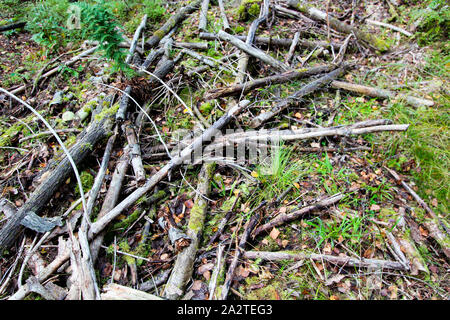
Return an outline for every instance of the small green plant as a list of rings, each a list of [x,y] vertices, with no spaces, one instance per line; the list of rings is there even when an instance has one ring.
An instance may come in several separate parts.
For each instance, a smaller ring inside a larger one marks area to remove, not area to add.
[[[366,231],[365,232],[364,220],[369,216],[357,217],[350,217],[344,216],[344,219],[340,223],[334,220],[334,219],[328,222],[324,222],[321,218],[317,217],[311,220],[306,222],[309,226],[313,227],[312,232],[316,234],[318,239],[317,248],[324,242],[328,240],[330,241],[332,248],[334,245],[340,238],[345,240],[349,240],[353,244],[359,244]]]
[[[143,3],[144,13],[147,14],[148,18],[149,21],[155,23],[153,22],[158,22],[164,17],[166,9],[162,6],[162,1],[160,0],[144,0]]]
[[[427,8],[424,9],[414,10],[411,15],[414,21],[420,21],[416,35],[419,45],[427,45],[439,40],[445,40],[448,36],[450,24],[450,8],[447,1],[443,0],[431,0]]]

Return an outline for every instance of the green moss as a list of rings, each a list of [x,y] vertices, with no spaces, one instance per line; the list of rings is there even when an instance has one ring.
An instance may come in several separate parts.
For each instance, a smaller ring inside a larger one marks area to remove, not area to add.
[[[253,17],[258,17],[260,11],[260,7],[257,3],[253,3],[255,4],[252,4],[248,10],[248,14]]]
[[[86,192],[92,188],[94,182],[94,178],[91,174],[86,171],[82,171],[80,175],[81,182],[83,187],[83,191]],[[75,188],[75,191],[77,195],[80,195],[80,191],[78,185],[78,183]]]
[[[209,114],[212,110],[214,107],[213,103],[210,101],[203,103],[199,108],[200,112],[204,114]]]
[[[32,133],[28,130],[28,129],[25,124],[29,124],[33,122],[36,116],[32,115],[19,122],[17,122],[13,125],[6,129],[0,137],[0,147],[6,146],[10,145],[13,139],[17,137],[18,132],[22,132],[25,136]]]
[[[98,121],[100,121],[106,117],[110,117],[116,114],[119,108],[119,104],[117,103],[115,104],[109,108],[104,108],[100,113],[95,116],[95,120]],[[106,103],[108,103],[107,101]]]
[[[237,19],[240,21],[246,21],[251,18],[256,18],[259,16],[261,0],[243,0],[239,6],[236,11]]]
[[[142,210],[138,209],[136,209],[127,217],[121,221],[115,224],[113,228],[117,230],[118,229],[124,229],[128,227],[134,222],[136,221],[142,212]]]

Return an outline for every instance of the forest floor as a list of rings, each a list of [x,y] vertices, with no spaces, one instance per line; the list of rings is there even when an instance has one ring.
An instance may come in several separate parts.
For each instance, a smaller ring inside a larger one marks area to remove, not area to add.
[[[409,37],[392,29],[366,23],[361,18],[387,22],[415,34],[413,13],[422,5],[406,3],[393,9],[389,1],[362,2],[352,11],[352,1],[330,1],[328,12],[349,23],[353,11],[354,22],[389,45],[390,51],[381,54],[351,37],[343,61],[354,64],[338,80],[378,88],[433,101],[433,105],[411,105],[403,98],[387,99],[367,96],[334,87],[329,83],[294,102],[263,125],[265,129],[282,130],[316,129],[348,125],[367,120],[386,119],[385,124],[410,124],[406,131],[373,132],[356,135],[340,134],[281,142],[282,147],[272,150],[267,161],[238,163],[217,158],[206,197],[207,208],[192,272],[182,294],[187,299],[219,298],[229,278],[226,274],[235,257],[239,258],[231,280],[228,299],[324,299],[329,300],[448,299],[450,295],[449,268],[450,248],[448,210],[449,186],[449,42],[444,40],[421,46],[419,36]],[[95,53],[41,81],[32,96],[33,82],[42,69],[50,70],[50,61],[60,55],[57,65],[86,49],[74,43],[51,52],[32,41],[31,34],[19,29],[0,34],[0,87],[11,91],[23,85],[27,88],[17,96],[32,106],[56,129],[67,147],[74,146],[78,136],[96,118],[88,116],[83,121],[69,116],[89,105],[89,111],[121,101],[122,91],[96,84],[96,80],[122,90],[132,86],[132,96],[147,110],[158,131],[142,113],[135,103],[129,102],[126,124],[133,123],[140,147],[146,179],[151,178],[169,162],[159,136],[168,145],[176,144],[179,133],[213,125],[235,101],[250,100],[250,105],[223,129],[252,130],[252,120],[321,75],[261,87],[236,96],[206,100],[207,92],[233,85],[238,64],[237,49],[227,41],[202,39],[198,32],[199,14],[199,9],[184,20],[172,37],[175,42],[207,43],[207,49],[195,52],[216,62],[221,68],[209,67],[202,73],[188,73],[204,64],[186,53],[164,78],[165,86],[156,80],[149,86],[150,74],[138,75],[130,79],[120,74],[111,74],[109,61]],[[103,243],[94,266],[99,288],[111,282],[163,297],[167,280],[185,246],[186,234],[172,242],[170,231],[188,232],[190,219],[202,198],[197,188],[202,182],[202,165],[182,165],[157,185],[162,197],[150,204],[151,191],[123,210],[107,227]],[[48,174],[62,151],[53,135],[29,136],[48,130],[27,108],[0,92],[0,227],[4,227],[13,214],[5,212],[20,210]],[[257,28],[256,36],[292,39],[296,31],[300,32],[300,38],[344,43],[347,35],[328,28],[326,23],[278,15],[271,8],[268,19]],[[0,257],[0,298],[10,298],[23,285],[18,280],[25,255],[43,235],[26,229],[15,244]],[[58,238],[73,239],[65,227],[60,225],[32,256],[23,272],[23,282],[50,264],[58,255]],[[38,215],[48,217],[62,216],[81,196],[74,175],[65,180]],[[123,126],[119,126],[105,177],[93,209],[93,223],[100,211],[114,172],[128,142]],[[318,48],[297,48],[289,65],[298,70],[331,63],[338,52]],[[91,189],[103,158],[107,141],[106,137],[91,148],[91,152],[78,165],[85,193]],[[291,221],[275,224],[244,242],[244,250],[236,249],[248,230],[252,217],[257,216],[256,228],[336,195],[343,195],[338,201],[306,211]],[[226,11],[233,35],[247,35],[252,19],[239,19],[239,3],[226,3]],[[62,299],[71,291],[70,275],[74,267],[67,263],[54,272],[49,281],[59,286]],[[251,57],[247,72],[248,81],[277,74],[268,64]],[[123,180],[118,204],[140,187],[131,164]],[[217,4],[209,4],[207,32],[216,33],[224,27]],[[184,1],[167,6],[165,19],[144,29],[146,40],[174,13],[184,5]],[[129,11],[125,33],[130,40],[142,17],[138,9]],[[290,47],[256,46],[279,61],[285,61]],[[370,264],[351,265],[350,258],[360,262],[376,260],[394,263],[394,268]],[[210,243],[223,218],[231,215],[223,231]],[[182,49],[174,44],[166,58],[175,59]],[[80,219],[83,210],[79,204],[67,217]],[[405,183],[427,204],[424,208],[405,187]],[[325,2],[311,1],[319,10],[326,11]],[[40,299],[42,295],[32,291],[25,299]],[[144,54],[133,61],[143,61],[152,49],[145,49]],[[154,73],[156,63],[147,70]]]

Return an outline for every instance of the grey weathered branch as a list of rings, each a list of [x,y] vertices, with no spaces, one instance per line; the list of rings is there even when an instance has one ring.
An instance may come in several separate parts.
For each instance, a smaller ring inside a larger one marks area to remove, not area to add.
[[[261,259],[270,261],[291,260],[295,261],[300,260],[311,259],[315,261],[326,261],[333,264],[349,267],[364,268],[387,269],[400,270],[405,271],[405,268],[403,264],[395,261],[372,259],[367,259],[363,258],[359,259],[346,256],[335,256],[323,254],[305,253],[301,252],[295,253],[279,251],[281,252],[253,251],[248,251],[244,253],[244,257],[248,259]]]

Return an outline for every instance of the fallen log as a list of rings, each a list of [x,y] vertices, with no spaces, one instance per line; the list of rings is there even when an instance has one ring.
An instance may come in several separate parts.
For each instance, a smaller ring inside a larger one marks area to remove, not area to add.
[[[300,252],[295,253],[282,251],[278,252],[256,251],[248,251],[244,253],[243,257],[249,259],[260,259],[270,261],[293,260],[295,261],[300,260],[311,259],[315,261],[326,261],[333,264],[348,267],[364,268],[387,269],[406,271],[403,264],[395,261],[372,259],[367,259],[363,258],[359,259],[346,256],[335,256],[323,254],[306,253]]]
[[[335,80],[331,82],[331,86],[337,89],[341,89],[362,94],[373,97],[388,99],[403,100],[409,104],[416,107],[423,106],[433,106],[435,103],[431,100],[419,98],[412,96],[400,93],[398,94],[392,91],[387,90],[378,88],[360,85],[341,81]]]
[[[0,255],[12,246],[17,238],[21,233],[23,229],[22,222],[25,217],[31,212],[39,214],[59,187],[69,176],[72,173],[70,160],[65,156],[58,155],[55,159],[55,163],[54,168],[50,169],[46,175],[47,178],[40,184],[25,203],[18,211],[16,215],[7,221],[0,231]],[[85,157],[91,153],[96,143],[112,133],[113,120],[113,116],[116,106],[104,109],[81,135],[77,142],[69,150],[71,156],[76,164],[80,163]]]
[[[194,262],[200,241],[204,223],[208,207],[207,200],[203,198],[203,195],[208,197],[210,190],[211,179],[214,172],[215,164],[213,163],[205,163],[200,173],[200,181],[198,187],[198,193],[195,198],[194,205],[190,212],[189,220],[186,231],[187,236],[192,240],[188,247],[184,248],[182,252],[178,253],[172,272],[166,285],[164,291],[164,296],[170,300],[178,299],[183,296],[186,285],[191,277],[193,272]]]
[[[226,15],[224,6],[223,1],[224,0],[218,0],[219,10],[220,8],[220,13],[224,30],[227,32],[231,32],[231,29]]]
[[[153,48],[161,41],[163,37],[171,31],[175,26],[179,24],[186,19],[188,15],[198,9],[203,0],[194,0],[188,5],[182,7],[173,15],[169,19],[161,28],[154,32],[150,39],[146,43],[149,48]]]
[[[382,52],[389,50],[389,45],[385,41],[355,27],[344,22],[342,22],[326,13],[326,12],[321,11],[303,1],[297,0],[288,0],[289,6],[294,8],[307,15],[313,19],[318,21],[327,23],[332,28],[340,32],[347,34],[354,34],[357,39],[363,41],[368,45]]]
[[[201,6],[199,19],[199,23],[198,27],[200,31],[205,31],[207,26],[207,19],[209,3],[209,0],[202,0]]]
[[[262,9],[260,13],[258,18],[251,23],[247,37],[245,41],[245,45],[252,46],[256,32],[257,29],[261,23],[267,20],[269,13],[269,0],[264,0]],[[240,83],[244,82],[246,74],[249,59],[249,55],[245,52],[242,52],[238,64],[238,74],[235,82]]]

